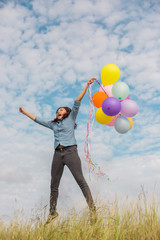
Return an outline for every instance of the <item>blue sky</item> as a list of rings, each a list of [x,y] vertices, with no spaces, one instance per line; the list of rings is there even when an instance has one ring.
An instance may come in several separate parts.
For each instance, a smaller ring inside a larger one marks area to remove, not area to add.
[[[1,101],[0,108],[1,144],[0,157],[1,168],[0,173],[0,199],[1,203],[0,210],[0,218],[5,220],[11,218],[15,210],[23,208],[26,215],[42,201],[44,205],[49,202],[50,170],[54,150],[53,147],[54,143],[53,134],[50,130],[38,125],[19,113],[18,109],[20,105],[29,112],[48,120],[53,119],[57,108],[64,105],[72,107],[74,101],[90,78],[95,76],[100,82],[100,73],[103,66],[109,63],[114,63],[121,69],[121,75],[119,80],[127,83],[130,89],[130,98],[138,103],[139,113],[133,118],[133,129],[125,135],[118,134],[113,128],[100,125],[95,120],[91,138],[91,156],[100,166],[103,172],[110,176],[112,183],[92,176],[92,181],[89,180],[87,167],[83,164],[84,174],[94,198],[106,201],[112,200],[117,193],[120,198],[128,197],[135,199],[140,192],[142,184],[150,196],[156,183],[158,192],[160,177],[159,171],[160,161],[159,157],[160,153],[160,116],[159,112],[160,92],[160,39],[159,25],[160,19],[160,3],[156,1],[124,1],[120,0],[114,1],[103,0],[97,1],[68,1],[64,0],[56,1],[49,1],[36,0],[32,1],[0,1],[0,97]],[[61,181],[58,208],[62,213],[76,206],[79,211],[87,206],[81,191],[70,173],[66,167]],[[87,93],[82,101],[77,120],[78,128],[76,132],[79,154],[83,162],[84,153],[83,148],[90,107]],[[92,91],[96,92],[99,88],[98,84],[94,82]],[[77,207],[77,201],[82,203]]]

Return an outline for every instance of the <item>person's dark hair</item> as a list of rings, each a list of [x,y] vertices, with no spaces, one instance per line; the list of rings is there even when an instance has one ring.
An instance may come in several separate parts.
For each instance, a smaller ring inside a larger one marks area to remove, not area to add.
[[[56,112],[57,113],[60,108],[64,108],[66,111],[66,113],[64,114],[62,119],[60,120],[57,118],[56,118],[50,121],[53,122],[57,122],[62,120],[63,119],[67,118],[71,112],[71,109],[68,107],[59,107]],[[76,122],[74,128],[77,128],[77,125]]]

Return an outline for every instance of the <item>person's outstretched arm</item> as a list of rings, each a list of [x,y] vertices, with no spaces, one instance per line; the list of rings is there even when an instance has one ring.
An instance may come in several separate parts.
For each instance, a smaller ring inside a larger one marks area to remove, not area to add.
[[[89,85],[93,83],[96,78],[92,78],[89,80],[88,81],[86,85],[82,91],[77,98],[76,101],[81,101],[85,94]]]
[[[35,120],[36,116],[31,114],[24,110],[25,109],[21,107],[20,106],[19,111],[28,117],[33,120]]]
[[[36,116],[31,114],[24,110],[25,109],[21,107],[20,106],[19,111],[28,117],[33,120],[37,123],[48,128],[52,129],[52,125],[51,121],[46,121],[38,117],[36,117]]]

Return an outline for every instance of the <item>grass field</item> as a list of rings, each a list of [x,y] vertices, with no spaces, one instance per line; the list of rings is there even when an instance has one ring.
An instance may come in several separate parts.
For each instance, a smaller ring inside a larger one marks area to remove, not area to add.
[[[80,213],[72,210],[72,213],[68,213],[66,217],[59,216],[54,222],[46,226],[44,225],[46,217],[43,212],[38,220],[33,219],[27,220],[21,219],[20,215],[16,217],[6,225],[1,219],[0,224],[0,240],[44,240],[42,239],[49,240],[115,240],[160,240],[160,204],[154,201],[154,197],[149,204],[144,198],[142,199],[139,197],[133,202],[129,201],[127,197],[123,203],[119,204],[117,198],[112,202],[108,202],[108,204],[104,204],[100,203],[97,206],[97,221],[91,224],[89,216],[89,212],[87,209]]]

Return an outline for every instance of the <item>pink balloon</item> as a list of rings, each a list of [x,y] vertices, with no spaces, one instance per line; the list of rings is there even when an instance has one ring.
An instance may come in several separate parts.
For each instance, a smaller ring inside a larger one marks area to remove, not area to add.
[[[105,125],[112,127],[113,126],[114,126],[115,121],[119,115],[118,113],[116,116],[114,116],[111,122]]]
[[[138,106],[136,102],[132,100],[124,100],[126,101],[122,101],[121,104],[121,112],[124,116],[128,117],[132,117],[136,115],[138,111]]]
[[[103,86],[102,84],[102,86],[107,94],[109,98],[110,97],[113,97],[112,92],[112,90],[113,84],[111,85]],[[99,91],[100,92],[104,92],[102,88],[100,86]]]
[[[125,100],[130,100],[130,97],[128,96],[124,99],[120,100],[120,102],[124,101]]]

